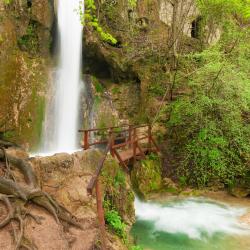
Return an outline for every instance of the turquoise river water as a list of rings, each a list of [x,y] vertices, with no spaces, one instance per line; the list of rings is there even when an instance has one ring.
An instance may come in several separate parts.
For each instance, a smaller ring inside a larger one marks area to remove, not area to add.
[[[243,223],[239,218],[250,210],[246,207],[228,205],[204,198],[176,198],[161,203],[151,202],[143,202],[138,199],[135,200],[136,218],[136,222],[132,228],[131,233],[137,244],[141,246],[146,250],[250,250],[250,230],[249,225]]]

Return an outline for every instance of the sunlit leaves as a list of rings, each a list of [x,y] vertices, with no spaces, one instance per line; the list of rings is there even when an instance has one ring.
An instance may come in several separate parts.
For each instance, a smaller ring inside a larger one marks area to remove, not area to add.
[[[102,27],[100,26],[98,18],[96,16],[96,10],[95,1],[93,0],[85,0],[84,2],[82,1],[79,2],[79,5],[78,12],[81,18],[82,23],[83,25],[87,25],[91,27],[97,32],[100,37],[102,41],[109,43],[113,45],[117,43],[117,40],[109,33],[104,31]]]
[[[250,0],[197,0],[197,2],[199,9],[203,12],[201,13],[206,13],[210,12],[213,13],[215,18],[217,17],[226,18],[227,18],[227,15],[235,14],[241,17],[246,19],[250,18]]]

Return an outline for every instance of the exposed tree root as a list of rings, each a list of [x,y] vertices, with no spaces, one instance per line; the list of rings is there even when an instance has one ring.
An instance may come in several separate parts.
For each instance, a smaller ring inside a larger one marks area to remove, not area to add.
[[[30,163],[26,160],[14,157],[6,152],[4,147],[0,147],[0,161],[5,162],[5,175],[0,177],[0,202],[3,203],[7,210],[7,215],[0,223],[0,229],[15,221],[19,223],[19,234],[13,226],[13,234],[16,246],[15,249],[35,249],[37,248],[24,237],[24,221],[28,216],[33,219],[36,223],[41,224],[42,218],[34,215],[28,211],[25,207],[28,203],[32,203],[45,209],[54,217],[58,224],[61,220],[68,224],[82,229],[81,224],[77,220],[66,208],[61,205],[47,193],[42,191],[38,185],[37,178]],[[13,173],[13,169],[17,169],[23,174],[25,181],[25,185],[17,182]]]

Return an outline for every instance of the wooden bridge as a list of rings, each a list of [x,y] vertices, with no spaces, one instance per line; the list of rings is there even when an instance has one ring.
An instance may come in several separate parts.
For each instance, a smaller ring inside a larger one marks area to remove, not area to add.
[[[105,232],[105,227],[104,212],[102,204],[102,197],[100,188],[99,177],[101,173],[105,161],[109,153],[118,161],[121,166],[128,170],[129,163],[132,161],[134,164],[136,160],[143,159],[149,153],[154,152],[159,153],[160,151],[152,135],[152,128],[150,124],[136,126],[132,125],[125,125],[117,127],[97,128],[88,129],[84,130],[79,130],[79,132],[83,133],[83,149],[86,150],[93,146],[98,147],[105,147],[104,155],[98,164],[95,174],[92,177],[87,187],[87,192],[92,196],[94,188],[96,191],[97,209],[98,217],[101,233],[102,249],[106,249]]]

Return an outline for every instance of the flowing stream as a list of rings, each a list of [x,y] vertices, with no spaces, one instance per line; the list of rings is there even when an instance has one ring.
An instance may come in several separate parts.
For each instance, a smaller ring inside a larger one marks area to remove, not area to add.
[[[250,250],[250,239],[249,241],[250,230],[249,226],[240,222],[239,218],[247,212],[247,208],[231,206],[203,198],[187,198],[173,200],[162,203],[147,202],[142,202],[136,198],[135,205],[137,219],[131,231],[131,232],[138,244],[145,249],[158,250],[211,250],[215,249],[222,250]]]
[[[82,27],[79,16],[76,11],[79,6],[79,0],[58,0],[58,36],[59,58],[58,66],[55,74],[53,95],[51,100],[49,103],[48,102],[44,127],[43,144],[43,152],[68,152],[76,150],[78,147],[77,134],[79,119],[79,104],[81,80],[81,65],[82,43]]]

